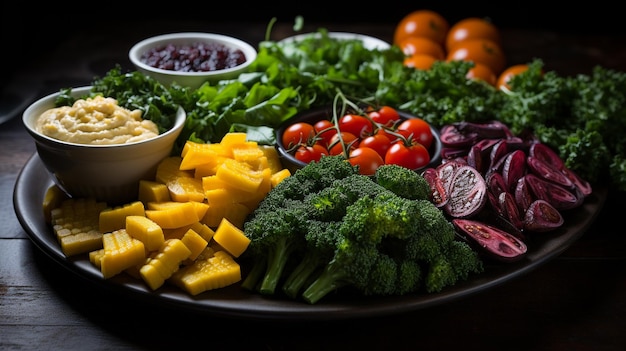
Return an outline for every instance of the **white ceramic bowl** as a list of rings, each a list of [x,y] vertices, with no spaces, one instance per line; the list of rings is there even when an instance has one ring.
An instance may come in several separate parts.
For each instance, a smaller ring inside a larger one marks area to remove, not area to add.
[[[214,83],[220,80],[236,79],[257,57],[257,50],[249,44],[239,39],[229,36],[219,34],[195,32],[184,32],[182,33],[176,33],[160,35],[148,38],[141,41],[132,46],[129,52],[129,58],[131,62],[137,70],[156,79],[164,85],[168,86],[174,82],[182,86],[186,86],[195,89],[199,87],[205,82],[209,82]],[[223,45],[231,49],[238,49],[242,51],[245,57],[245,62],[237,66],[225,69],[199,72],[187,72],[155,68],[143,62],[141,58],[143,54],[151,49],[169,44],[178,46],[183,45],[190,45],[198,42],[205,43],[215,43]]]
[[[357,39],[362,41],[365,48],[372,50],[376,49],[381,50],[389,49],[391,45],[388,43],[378,38],[362,34],[347,32],[328,32],[328,36],[331,38],[341,40],[352,40]],[[281,42],[288,43],[301,41],[308,38],[312,37],[316,38],[321,36],[321,32],[314,32],[310,33],[305,33],[292,36],[281,40]]]
[[[132,143],[113,145],[90,145],[64,142],[44,135],[36,131],[36,121],[43,112],[54,107],[54,101],[60,93],[54,93],[32,103],[23,113],[23,124],[35,142],[38,155],[56,183],[72,197],[93,197],[112,206],[126,203],[137,199],[139,179],[154,179],[158,163],[171,154],[173,146],[183,127],[186,119],[186,112],[179,107],[173,127],[154,138]],[[72,96],[78,97],[88,94],[91,87],[72,88]]]

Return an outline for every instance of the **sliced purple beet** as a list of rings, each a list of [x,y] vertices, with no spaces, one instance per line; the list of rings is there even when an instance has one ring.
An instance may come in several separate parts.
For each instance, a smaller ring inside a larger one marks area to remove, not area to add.
[[[534,197],[530,191],[526,178],[527,177],[523,177],[518,180],[513,195],[521,213],[525,213],[530,205],[534,201]]]
[[[527,169],[526,164],[526,155],[524,151],[520,150],[514,150],[505,156],[504,162],[502,166],[502,176],[504,180],[507,187],[507,191],[514,191],[516,185],[518,180],[525,174]]]
[[[532,143],[529,149],[529,156],[534,157],[543,161],[551,165],[557,169],[562,169],[564,166],[564,162],[557,153],[544,143]]]
[[[487,201],[487,187],[484,179],[480,173],[474,168],[467,165],[463,165],[455,170],[448,188],[448,201],[444,208],[449,215],[454,218],[467,218],[475,215],[481,211]]]
[[[562,168],[557,168],[558,166],[548,163],[543,159],[532,156],[528,156],[527,159],[528,168],[531,172],[540,177],[548,181],[550,181],[560,185],[568,189],[572,188],[574,185],[570,178],[563,172],[562,173]]]
[[[546,201],[542,200],[535,200],[528,208],[524,217],[524,229],[528,231],[539,232],[544,232],[553,230],[561,226],[565,222],[559,211]]]
[[[584,200],[584,197],[580,191],[576,188],[570,190],[551,182],[545,180],[531,173],[529,173],[524,176],[532,193],[536,199],[541,199],[546,201],[556,208],[558,210],[565,210],[574,208],[580,206]]]
[[[453,219],[452,222],[457,230],[468,242],[472,243],[484,253],[488,256],[497,260],[507,262],[515,261],[521,259],[527,253],[527,247],[524,242],[509,233],[494,226],[492,226],[480,221],[469,219]]]
[[[431,194],[430,199],[433,204],[437,207],[443,207],[447,203],[448,199],[447,189],[439,177],[438,172],[435,168],[426,168],[422,173],[422,175],[430,186]]]
[[[506,219],[516,228],[520,231],[524,229],[524,223],[523,219],[513,195],[508,192],[503,192],[499,194],[498,200],[499,204],[502,210],[503,216]]]
[[[459,130],[454,124],[447,124],[441,128],[440,133],[440,139],[444,147],[455,148],[466,148],[474,144],[477,139],[477,135],[474,133],[464,133]]]
[[[576,188],[578,188],[585,198],[592,193],[592,188],[591,184],[587,181],[581,178],[577,173],[566,167],[564,167],[561,171],[570,179]]]

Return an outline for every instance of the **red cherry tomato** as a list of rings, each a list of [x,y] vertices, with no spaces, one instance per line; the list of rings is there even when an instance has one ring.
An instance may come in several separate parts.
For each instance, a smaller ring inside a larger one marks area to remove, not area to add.
[[[338,124],[339,130],[343,132],[347,132],[351,133],[360,138],[371,134],[373,130],[373,126],[371,121],[367,117],[359,115],[353,114],[347,114],[339,118]]]
[[[412,170],[423,167],[429,164],[430,160],[430,156],[428,151],[423,145],[419,143],[407,144],[401,141],[400,141],[393,144],[388,150],[385,156],[384,160],[386,164],[396,164]]]
[[[382,158],[377,151],[369,147],[360,146],[350,152],[349,162],[354,166],[359,166],[359,173],[365,175],[373,175],[380,166],[384,164],[383,156]]]
[[[381,133],[376,133],[365,138],[360,141],[359,146],[362,147],[368,147],[373,149],[380,155],[384,158],[387,151],[391,145],[391,141],[389,139],[385,134]]]
[[[342,154],[347,155],[344,152],[344,144],[346,145],[345,150],[349,153],[350,150],[354,149],[358,146],[359,140],[354,134],[347,132],[341,132],[333,136],[329,145],[329,155],[340,155]],[[341,136],[341,139],[338,138]]]
[[[432,132],[430,126],[427,122],[420,118],[410,118],[405,120],[398,125],[397,132],[403,135],[408,138],[412,134],[412,140],[420,143],[427,149],[429,148],[432,142],[433,138]]]
[[[317,133],[317,137],[321,139],[326,147],[330,144],[332,137],[338,132],[334,125],[332,121],[322,119],[322,120],[317,121],[314,125],[315,132]]]
[[[297,145],[303,144],[307,144],[309,140],[315,136],[315,131],[314,126],[309,123],[303,122],[299,122],[291,125],[287,127],[284,131],[282,136],[282,140],[283,146],[287,149],[291,149]]]
[[[309,163],[313,161],[319,161],[323,155],[328,155],[328,150],[323,146],[319,144],[313,144],[312,146],[302,145],[297,148],[295,155],[296,159],[305,163]]]
[[[369,117],[375,122],[382,126],[391,127],[400,119],[400,116],[396,109],[389,106],[383,106],[376,110],[372,111],[368,113]]]

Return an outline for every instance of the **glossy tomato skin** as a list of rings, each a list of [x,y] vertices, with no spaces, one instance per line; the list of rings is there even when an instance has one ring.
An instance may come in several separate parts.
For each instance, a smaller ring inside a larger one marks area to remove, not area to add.
[[[312,146],[302,145],[298,147],[295,154],[295,158],[300,161],[305,163],[309,163],[313,161],[318,162],[323,155],[328,155],[328,150],[323,146],[319,144],[313,144]]]
[[[458,43],[453,50],[449,51],[446,58],[447,61],[458,60],[472,61],[476,63],[481,63],[492,69],[495,75],[499,75],[505,67],[506,63],[506,58],[500,46],[489,39],[471,39]]]
[[[338,125],[340,131],[345,132],[351,133],[360,138],[371,134],[373,130],[373,126],[370,120],[366,117],[361,115],[353,114],[347,114],[339,118]]]
[[[385,135],[381,133],[376,133],[361,140],[359,144],[360,147],[368,147],[374,149],[383,159],[385,155],[391,144],[390,139]]]
[[[411,36],[426,37],[444,46],[446,36],[449,29],[449,22],[440,14],[432,10],[420,9],[412,12],[403,17],[397,25],[394,32],[394,39],[393,43],[397,45],[405,38]]]
[[[446,36],[445,47],[446,51],[451,51],[460,42],[473,39],[488,39],[499,45],[502,45],[500,30],[489,20],[484,18],[472,17],[467,17],[453,24],[450,28]]]
[[[355,135],[351,133],[347,132],[340,132],[333,136],[329,145],[328,151],[330,155],[346,155],[345,151],[349,152],[350,150],[354,149],[358,146],[360,139]],[[344,144],[346,149],[344,151]]]
[[[430,156],[428,151],[421,143],[405,143],[401,141],[398,141],[389,148],[385,156],[384,161],[387,164],[395,164],[414,170],[427,166],[430,162]]]
[[[315,135],[315,130],[313,125],[309,123],[305,122],[297,122],[287,127],[284,131],[282,135],[282,142],[285,148],[289,149],[293,148],[297,145],[303,144],[307,144]]]
[[[499,89],[505,88],[511,91],[511,87],[508,84],[511,78],[519,74],[528,70],[528,64],[518,64],[509,67],[504,70],[498,77],[495,86]]]
[[[332,138],[337,132],[335,125],[330,120],[322,119],[314,123],[314,129],[318,138],[319,138],[327,148],[330,143]]]
[[[379,167],[385,163],[383,157],[379,155],[377,151],[369,147],[360,146],[350,152],[349,161],[353,166],[359,166],[359,173],[365,175],[373,175]]]
[[[427,149],[429,148],[432,143],[433,139],[432,131],[429,124],[424,120],[420,118],[408,118],[399,124],[396,131],[407,137],[412,136],[412,140],[421,144]]]

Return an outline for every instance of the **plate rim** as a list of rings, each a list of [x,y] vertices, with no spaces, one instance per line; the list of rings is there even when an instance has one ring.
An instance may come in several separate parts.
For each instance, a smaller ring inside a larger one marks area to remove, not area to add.
[[[177,287],[165,285],[153,292],[141,280],[122,274],[106,280],[101,275],[99,270],[89,262],[87,254],[66,259],[57,243],[52,231],[45,222],[43,211],[36,213],[47,188],[54,183],[35,151],[18,174],[15,184],[13,198],[14,209],[19,222],[33,243],[51,259],[73,273],[98,286],[129,297],[156,304],[163,304],[197,313],[255,320],[333,320],[390,315],[422,309],[458,300],[491,288],[528,273],[564,251],[588,229],[601,211],[607,196],[606,188],[597,187],[585,200],[583,205],[564,214],[567,224],[553,232],[540,234],[537,241],[529,242],[529,251],[523,259],[517,262],[498,264],[487,264],[485,272],[446,288],[438,293],[421,293],[398,296],[373,297],[340,295],[327,297],[318,303],[311,305],[299,300],[263,296],[259,294],[246,291],[238,283],[225,288],[209,291],[193,296]]]

